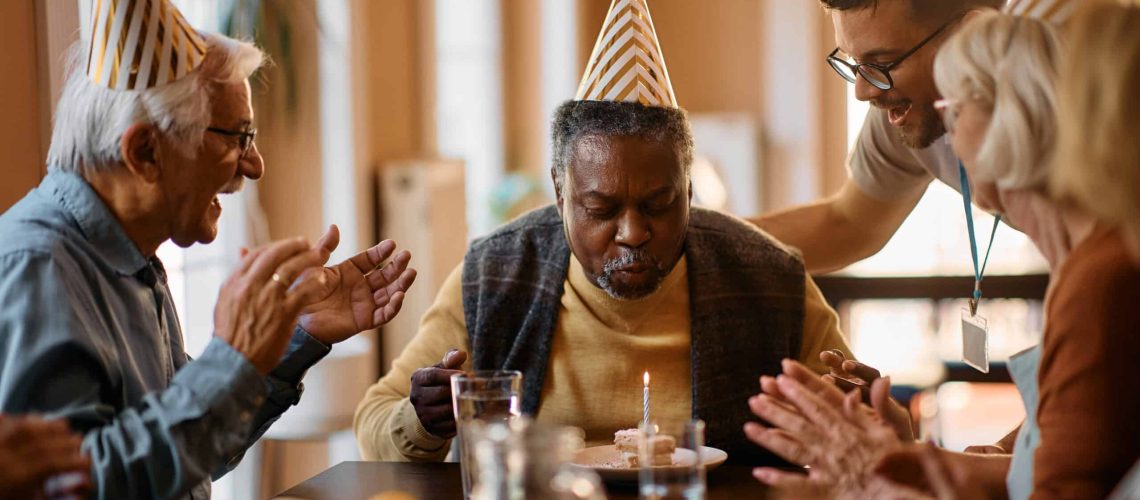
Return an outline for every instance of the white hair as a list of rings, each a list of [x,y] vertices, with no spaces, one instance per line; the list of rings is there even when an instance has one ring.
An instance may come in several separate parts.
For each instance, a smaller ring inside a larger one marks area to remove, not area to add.
[[[85,47],[80,41],[71,50],[71,70],[62,92],[54,119],[52,138],[47,161],[49,169],[76,172],[92,172],[123,163],[120,142],[123,134],[134,124],[153,124],[185,154],[193,156],[201,145],[205,130],[210,124],[210,110],[216,84],[244,82],[264,63],[265,57],[262,51],[252,44],[212,33],[201,33],[207,42],[207,50],[201,65],[183,78],[160,86],[140,91],[117,91],[95,84],[88,79],[83,62],[86,58]]]
[[[1056,102],[1055,82],[1059,79],[1056,69],[1060,47],[1055,31],[1048,23],[1035,19],[991,12],[987,12],[968,22],[949,39],[938,52],[934,64],[935,83],[942,95],[962,101],[969,100],[992,109],[992,119],[980,146],[973,170],[976,180],[994,182],[1001,189],[1027,189],[1042,190],[1046,188],[1054,143],[1057,135],[1057,123],[1054,113]]]

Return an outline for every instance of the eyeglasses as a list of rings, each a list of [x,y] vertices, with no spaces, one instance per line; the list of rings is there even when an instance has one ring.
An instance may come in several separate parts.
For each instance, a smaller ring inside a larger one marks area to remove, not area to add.
[[[932,106],[940,113],[947,132],[952,132],[955,123],[961,111],[961,102],[955,99],[948,98],[944,98],[935,101]]]
[[[855,83],[857,76],[861,76],[869,83],[878,89],[886,91],[892,89],[894,84],[890,72],[908,58],[940,34],[961,17],[960,14],[944,24],[912,48],[893,61],[885,64],[867,63],[851,63],[836,56],[840,49],[836,47],[826,58],[827,63],[843,78],[851,83]]]
[[[207,127],[207,131],[230,137],[237,137],[240,151],[238,159],[239,163],[244,158],[253,145],[257,133],[257,129],[250,129],[242,131],[237,131],[214,127]]]

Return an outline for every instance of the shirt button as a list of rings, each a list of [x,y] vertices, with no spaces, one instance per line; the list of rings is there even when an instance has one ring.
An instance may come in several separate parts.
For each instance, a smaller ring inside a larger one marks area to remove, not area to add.
[[[248,423],[250,422],[252,417],[250,412],[248,411],[242,411],[239,416],[240,421],[243,423]]]
[[[265,397],[261,395],[257,395],[254,399],[255,404],[260,406],[265,400]]]

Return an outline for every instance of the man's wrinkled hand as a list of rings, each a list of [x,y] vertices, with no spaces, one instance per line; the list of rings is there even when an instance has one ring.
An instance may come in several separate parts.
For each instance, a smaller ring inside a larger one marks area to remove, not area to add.
[[[0,414],[0,499],[41,498],[45,491],[45,482],[54,477],[66,474],[68,486],[65,491],[55,491],[55,493],[82,497],[90,486],[89,471],[91,464],[90,459],[81,453],[82,437],[71,432],[66,420],[47,420],[34,416],[17,416]]]
[[[436,437],[450,439],[456,435],[456,424],[454,417],[450,379],[452,375],[465,373],[459,369],[467,359],[467,352],[452,349],[446,353],[441,361],[433,366],[416,370],[411,377],[411,389],[409,399],[424,429]]]
[[[408,268],[412,255],[406,250],[396,253],[396,244],[391,240],[384,241],[336,265],[323,268],[324,284],[315,298],[302,309],[299,324],[315,338],[328,345],[336,344],[360,332],[377,328],[391,321],[400,311],[405,294],[416,278],[416,270]],[[326,260],[339,244],[339,229],[333,224],[316,245],[322,249]]]
[[[878,411],[885,421],[893,427],[901,440],[913,441],[915,437],[912,419],[908,410],[890,397],[890,389],[889,376],[886,384],[882,384],[877,392],[872,390],[872,382],[883,379],[879,370],[855,360],[848,360],[841,351],[833,349],[819,353],[820,360],[831,369],[831,373],[822,377],[826,381],[834,384],[846,393],[857,389],[863,398],[863,402]]]
[[[280,361],[288,344],[302,306],[313,301],[324,285],[324,277],[319,271],[321,263],[328,258],[322,249],[310,247],[304,239],[295,238],[269,244],[252,251],[244,251],[239,268],[223,283],[214,312],[215,335],[224,341],[245,357],[260,373],[266,374]]]

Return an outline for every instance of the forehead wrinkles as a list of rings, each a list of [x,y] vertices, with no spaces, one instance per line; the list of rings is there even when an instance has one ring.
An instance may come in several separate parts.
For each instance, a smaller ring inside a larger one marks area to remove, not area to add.
[[[252,109],[248,82],[233,83],[210,83],[210,91],[212,95],[211,104],[211,114],[215,119],[224,121],[229,125],[238,121],[246,119],[252,120]]]
[[[570,159],[571,163],[584,162],[595,163],[603,161],[606,150],[610,149],[610,144],[605,135],[597,133],[587,133],[580,136],[574,141]]]
[[[635,139],[647,145],[658,146],[669,148],[671,146],[666,139],[666,131],[647,131],[646,133],[632,134],[608,134],[601,132],[587,132],[578,136],[573,140],[568,163],[573,163],[579,161],[591,161],[596,164],[613,158],[610,154],[615,150],[624,148],[618,143],[628,139]]]
[[[609,157],[607,150],[611,148],[607,141],[595,134],[581,137],[573,142],[565,170],[564,175],[568,184],[574,186],[581,186],[598,176],[596,174],[602,172]],[[575,173],[581,173],[583,169],[595,174],[587,176],[575,175]]]
[[[607,180],[619,180],[640,185],[665,173],[664,166],[675,161],[679,161],[676,150],[666,141],[653,136],[660,134],[638,135],[616,135],[592,134],[577,141],[567,164],[567,177],[572,168],[577,167],[578,172],[585,170],[587,175],[575,177],[579,186],[605,184]],[[629,174],[612,176],[608,174]]]

